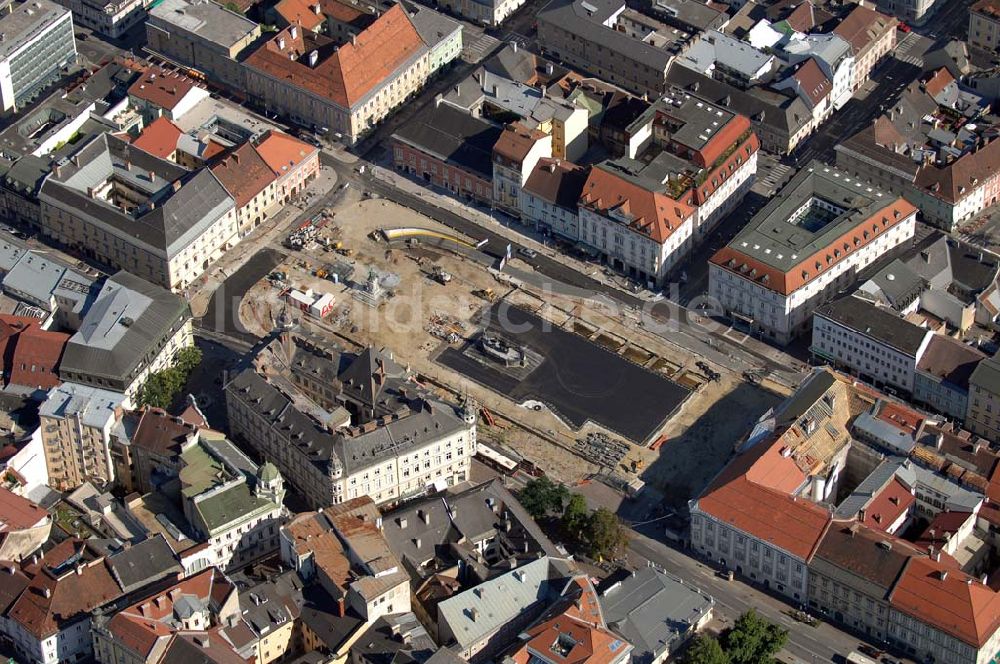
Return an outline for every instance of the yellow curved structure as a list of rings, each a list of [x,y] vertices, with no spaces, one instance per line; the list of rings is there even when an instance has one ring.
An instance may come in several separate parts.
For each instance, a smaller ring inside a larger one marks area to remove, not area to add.
[[[383,236],[387,241],[398,240],[404,240],[412,238],[431,237],[448,241],[473,249],[478,249],[477,244],[453,235],[428,229],[413,227],[402,227],[404,228],[386,229],[380,229]]]

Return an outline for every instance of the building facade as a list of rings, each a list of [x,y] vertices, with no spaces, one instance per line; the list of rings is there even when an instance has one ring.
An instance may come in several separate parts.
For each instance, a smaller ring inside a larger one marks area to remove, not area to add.
[[[398,399],[386,391],[388,385],[399,385],[407,373],[384,351],[367,350],[353,359],[341,373],[323,374],[335,377],[345,389],[335,396],[341,407],[334,412],[325,411],[289,381],[284,392],[252,369],[245,370],[225,386],[232,433],[275,463],[285,477],[317,508],[368,495],[378,504],[389,503],[426,492],[430,487],[451,485],[468,479],[471,460],[476,450],[476,414],[473,403],[458,407],[420,396],[404,382],[403,393]],[[303,360],[324,367],[327,362],[303,354]],[[317,429],[316,421],[326,422],[327,430]]]
[[[977,0],[970,8],[968,35],[968,43],[990,51],[997,51],[1000,46],[1000,4],[995,0]]]
[[[393,6],[348,42],[339,45],[328,37],[303,30],[294,25],[281,31],[251,54],[243,63],[246,70],[246,91],[250,102],[264,109],[352,144],[368,133],[398,107],[416,95],[430,77],[430,49],[422,39],[407,13],[399,6]],[[372,61],[381,63],[375,75],[367,68]]]
[[[59,4],[72,11],[74,22],[113,39],[119,38],[147,17],[144,0],[110,0],[106,2],[98,2],[94,0],[60,0]]]
[[[43,447],[51,486],[63,490],[73,489],[87,481],[104,487],[114,481],[114,467],[111,456],[112,437],[121,417],[122,394],[84,385],[65,382],[60,386],[50,391],[48,397],[41,405],[39,413]]]
[[[151,7],[146,23],[146,47],[242,94],[246,89],[246,75],[237,57],[262,34],[258,24],[210,0],[166,0]]]
[[[858,273],[885,253],[914,236],[917,209],[907,201],[873,189],[837,170],[814,161],[797,174],[784,188],[781,195],[765,206],[731,242],[712,257],[709,268],[709,293],[721,304],[721,312],[752,332],[785,345],[809,328],[814,310],[852,284]],[[851,201],[851,208],[833,203],[834,197]]]
[[[995,358],[987,358],[980,362],[969,378],[969,391],[967,412],[965,418],[965,427],[972,432],[993,442],[1000,442],[1000,362]]]
[[[7,5],[0,17],[0,30],[6,37],[0,45],[0,111],[19,110],[35,98],[45,87],[59,79],[61,69],[76,62],[77,55],[72,15],[68,10],[49,0],[33,0]]]
[[[811,354],[878,386],[887,386],[910,393],[914,392],[914,382],[918,360],[934,336],[933,332],[907,321],[893,311],[882,308],[856,296],[848,296],[819,307],[813,316]]]

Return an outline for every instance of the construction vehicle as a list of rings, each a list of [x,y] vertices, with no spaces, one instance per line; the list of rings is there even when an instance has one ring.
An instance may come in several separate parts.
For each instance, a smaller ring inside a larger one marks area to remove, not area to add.
[[[335,248],[335,252],[346,257],[351,257],[355,253],[351,249],[340,246]],[[336,243],[339,244],[341,243]]]
[[[443,285],[448,284],[452,279],[452,275],[448,272],[444,270],[439,266],[434,266],[431,271],[431,278]]]
[[[473,295],[481,298],[489,302],[494,302],[497,298],[496,294],[492,288],[485,288],[481,289],[477,289],[473,291]]]
[[[316,270],[314,274],[317,278],[324,279],[328,277],[329,273],[327,269],[321,267]]]

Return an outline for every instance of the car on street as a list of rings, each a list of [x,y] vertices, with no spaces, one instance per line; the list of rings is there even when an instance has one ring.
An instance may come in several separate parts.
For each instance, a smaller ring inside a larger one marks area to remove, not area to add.
[[[857,650],[863,654],[877,660],[884,654],[884,652],[870,645],[862,643],[858,646]]]
[[[526,247],[522,247],[518,249],[518,254],[526,258],[532,259],[536,258],[538,254],[535,250]]]
[[[912,28],[907,24],[904,22],[900,22],[898,25],[899,32],[900,31],[904,33],[908,33],[911,32]]]

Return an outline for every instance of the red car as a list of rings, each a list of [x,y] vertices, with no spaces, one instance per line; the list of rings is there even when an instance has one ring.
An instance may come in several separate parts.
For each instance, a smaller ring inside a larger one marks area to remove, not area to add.
[[[911,32],[912,28],[907,24],[905,22],[901,22],[898,24],[898,28],[902,33],[907,33]]]

